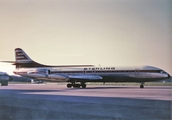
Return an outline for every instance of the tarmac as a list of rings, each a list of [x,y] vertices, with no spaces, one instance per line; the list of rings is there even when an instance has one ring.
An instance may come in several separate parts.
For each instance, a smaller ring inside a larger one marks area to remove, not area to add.
[[[146,85],[144,89],[140,89],[139,86],[128,86],[94,85],[87,85],[87,88],[83,89],[75,88],[66,88],[66,85],[48,84],[10,84],[7,86],[0,86],[0,120],[89,120],[138,120],[172,120],[172,86],[147,86]]]

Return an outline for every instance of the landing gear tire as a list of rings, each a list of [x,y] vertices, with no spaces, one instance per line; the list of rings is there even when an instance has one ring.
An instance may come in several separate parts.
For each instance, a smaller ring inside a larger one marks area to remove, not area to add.
[[[140,88],[144,88],[144,85],[140,85]]]
[[[79,84],[74,84],[73,87],[76,88],[80,88],[81,85]]]
[[[86,84],[81,84],[82,88],[86,88]]]
[[[67,88],[71,88],[72,86],[72,84],[67,84]]]
[[[86,84],[85,83],[77,84],[73,83],[69,83],[68,85],[67,83],[67,88],[73,88],[71,87],[76,88],[78,88],[83,87],[81,88],[86,88]]]

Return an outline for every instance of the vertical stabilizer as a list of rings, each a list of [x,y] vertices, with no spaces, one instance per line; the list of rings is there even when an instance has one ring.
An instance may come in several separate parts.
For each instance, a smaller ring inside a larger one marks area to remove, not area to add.
[[[15,57],[16,63],[29,63],[34,61],[20,48],[16,48],[15,51]]]
[[[67,65],[55,66],[45,65],[38,63],[34,61],[20,48],[16,48],[15,51],[15,61],[0,61],[2,62],[13,63],[11,64],[16,66],[16,68],[31,68],[46,67],[94,67],[94,65]]]
[[[20,48],[16,48],[15,51],[15,63],[12,65],[16,65],[16,68],[25,68],[40,67],[44,67],[45,65],[40,64],[34,61]]]

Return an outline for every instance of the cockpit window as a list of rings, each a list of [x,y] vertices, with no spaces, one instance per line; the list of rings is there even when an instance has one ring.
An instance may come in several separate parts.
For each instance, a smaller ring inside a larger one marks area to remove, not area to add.
[[[165,71],[161,71],[160,73],[167,73]]]

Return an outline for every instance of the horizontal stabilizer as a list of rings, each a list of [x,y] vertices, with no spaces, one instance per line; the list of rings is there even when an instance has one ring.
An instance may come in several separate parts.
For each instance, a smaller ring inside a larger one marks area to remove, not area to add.
[[[12,63],[17,63],[14,61],[0,61],[1,62]]]

